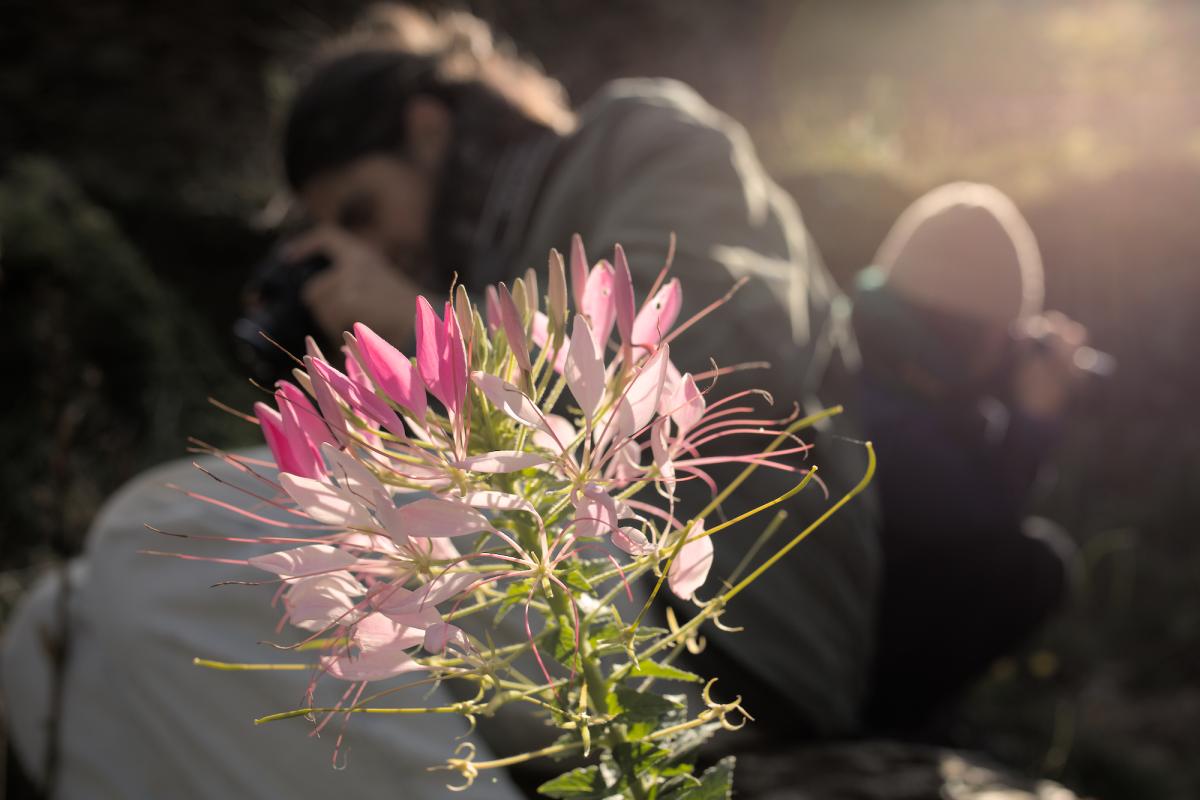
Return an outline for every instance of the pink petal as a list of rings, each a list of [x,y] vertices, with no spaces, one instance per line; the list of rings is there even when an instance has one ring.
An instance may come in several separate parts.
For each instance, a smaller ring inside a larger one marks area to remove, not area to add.
[[[329,437],[328,430],[315,416],[315,411],[306,403],[307,407],[299,407],[288,399],[283,390],[277,390],[275,395],[280,417],[282,421],[282,431],[295,462],[292,468],[282,470],[306,477],[322,479],[324,474],[324,464],[317,446],[309,434],[299,414],[314,415],[311,421],[320,427],[325,437]]]
[[[459,559],[461,554],[449,538],[437,538],[409,537],[407,547],[420,553],[427,558],[438,561],[454,561]]]
[[[255,402],[254,411],[260,425],[265,440],[277,466],[280,471],[300,474],[309,472],[293,453],[292,444],[284,431],[283,420],[280,414],[262,402]]]
[[[296,421],[303,430],[314,449],[325,443],[336,443],[328,427],[303,391],[293,383],[286,381],[281,381],[276,384],[276,399],[282,415],[286,416],[285,408],[295,414]]]
[[[641,454],[641,448],[636,442],[628,441],[618,449],[610,462],[609,471],[611,477],[619,481],[630,481],[638,479],[643,475],[645,471],[640,462]]]
[[[494,334],[500,327],[501,323],[501,314],[499,302],[499,295],[494,285],[488,285],[485,290],[485,305],[487,320],[487,325],[489,332]]]
[[[589,420],[593,417],[603,398],[606,385],[603,361],[597,353],[591,329],[584,317],[577,314],[574,319],[570,344],[564,366],[564,373],[569,387],[585,416]]]
[[[616,311],[613,298],[614,273],[611,265],[602,261],[589,274],[579,308],[589,321],[594,341],[599,352],[604,352],[616,318]]]
[[[325,659],[323,663],[330,675],[348,681],[366,681],[381,680],[405,673],[427,669],[404,651],[424,641],[424,630],[410,627],[397,623],[382,614],[370,614],[356,624],[353,640],[357,652],[345,652]]]
[[[492,490],[470,492],[463,497],[463,501],[475,508],[480,508],[495,512],[520,510],[529,513],[535,517],[540,527],[542,523],[541,518],[534,505],[524,498],[518,495]]]
[[[396,403],[410,412],[419,420],[424,419],[427,403],[424,385],[409,359],[389,343],[365,325],[356,322],[354,330],[364,367],[376,385]]]
[[[607,493],[595,487],[589,486],[575,500],[575,534],[579,538],[605,536],[617,530],[618,517],[614,501]]]
[[[343,490],[356,499],[368,502],[377,495],[384,492],[383,486],[375,476],[363,463],[346,451],[342,451],[331,445],[323,445],[322,451],[329,464],[329,473]]]
[[[544,429],[546,425],[540,412],[532,401],[517,387],[493,375],[478,371],[472,374],[472,379],[491,404],[516,421],[531,427]]]
[[[510,349],[517,361],[519,368],[528,373],[531,369],[529,354],[529,349],[524,328],[514,301],[508,288],[503,282],[499,284],[499,293],[498,298],[501,322]]]
[[[582,239],[578,233],[572,236],[570,252],[570,266],[572,290],[576,311],[582,311],[584,307],[585,286],[587,285],[589,278],[588,270],[589,266]]]
[[[684,375],[677,390],[672,398],[672,409],[669,413],[679,429],[678,437],[681,437],[701,420],[706,410],[706,404],[703,394],[699,391],[691,374]]]
[[[506,473],[518,471],[545,463],[547,459],[540,454],[515,451],[493,451],[488,453],[473,456],[453,462],[456,467],[470,471],[484,473]]]
[[[423,648],[427,651],[434,654],[442,654],[451,646],[463,653],[469,652],[471,648],[465,632],[461,628],[445,622],[438,622],[426,629],[423,644]]]
[[[477,582],[480,577],[472,573],[461,572],[455,573],[443,572],[419,589],[412,591],[391,585],[381,584],[372,589],[371,596],[373,604],[380,612],[402,620],[429,619],[435,622],[441,619],[436,610],[436,605],[457,596]]]
[[[571,422],[562,416],[552,414],[545,417],[546,428],[539,430],[533,434],[532,441],[535,446],[541,447],[555,453],[564,452],[564,449],[569,449],[576,438],[578,433]]]
[[[343,345],[341,349],[344,356],[344,372],[355,384],[367,391],[372,391],[371,382],[357,358],[348,345]]]
[[[279,475],[280,484],[288,495],[313,519],[322,523],[349,527],[368,528],[374,526],[371,518],[362,504],[343,491],[317,480],[285,473]]]
[[[668,415],[676,407],[672,402],[676,393],[680,390],[680,385],[682,381],[682,376],[678,369],[672,362],[668,362],[666,375],[660,399],[658,413],[664,416]]]
[[[643,307],[633,322],[632,331],[632,340],[635,345],[646,347],[657,345],[673,326],[682,306],[682,291],[679,279],[672,279],[652,298]]]
[[[397,508],[395,517],[405,535],[424,537],[449,537],[472,534],[492,530],[490,523],[484,515],[464,503],[435,497],[428,497],[413,501]]]
[[[416,343],[416,357],[418,373],[428,390],[444,404],[449,405],[443,387],[441,352],[443,348],[444,329],[439,318],[427,300],[422,296],[418,296],[416,303],[416,319],[415,323]]]
[[[451,305],[448,301],[445,305],[445,315],[440,355],[442,361],[439,373],[447,397],[444,401],[452,415],[457,415],[463,404],[467,387],[468,373],[465,344],[457,319]]]
[[[274,573],[285,578],[308,576],[345,569],[355,564],[357,559],[345,551],[328,545],[313,544],[249,558],[249,565],[262,570]]]
[[[346,375],[327,363],[318,359],[309,359],[310,376],[314,370],[337,393],[357,415],[386,428],[394,434],[401,437],[405,436],[404,426],[395,411],[369,389],[357,384]]]
[[[657,410],[669,360],[669,346],[665,345],[660,348],[644,364],[632,380],[618,408],[618,430],[615,439],[633,435],[642,430],[650,421]]]
[[[315,366],[319,362],[310,356],[306,356],[304,360],[313,392],[320,410],[320,414],[326,424],[328,432],[340,446],[348,446],[351,440],[348,434],[349,427],[341,406],[338,402],[336,395],[322,371]]]
[[[632,282],[629,266],[623,248],[618,244],[615,248],[613,288],[613,302],[615,309],[618,331],[623,345],[628,349],[633,343],[632,334],[635,304]]]
[[[646,537],[639,529],[629,526],[623,526],[612,533],[612,541],[615,546],[627,553],[634,556],[644,555],[654,551],[654,547],[649,542]]]
[[[290,623],[303,629],[314,631],[321,631],[333,625],[352,623],[359,614],[354,609],[356,602],[353,598],[363,595],[366,589],[348,572],[337,572],[328,574],[298,579],[289,589],[284,600]]]
[[[682,599],[691,599],[707,578],[713,559],[713,548],[711,537],[705,536],[685,543],[672,564],[668,572],[668,584],[673,593]],[[689,537],[703,533],[703,522],[689,531]]]

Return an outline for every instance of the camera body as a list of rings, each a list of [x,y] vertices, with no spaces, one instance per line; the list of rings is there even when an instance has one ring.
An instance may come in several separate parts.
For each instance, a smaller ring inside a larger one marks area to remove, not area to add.
[[[295,365],[292,356],[301,357],[305,351],[305,337],[309,335],[320,338],[320,329],[302,297],[303,287],[312,276],[330,267],[332,262],[325,253],[317,253],[297,262],[284,260],[281,248],[277,246],[254,268],[243,292],[245,312],[234,324],[233,333],[238,356],[251,370],[256,380],[267,387],[287,376]]]

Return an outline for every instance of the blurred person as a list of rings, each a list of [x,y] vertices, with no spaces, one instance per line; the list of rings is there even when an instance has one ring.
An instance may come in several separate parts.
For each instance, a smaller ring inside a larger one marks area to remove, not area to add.
[[[672,346],[673,359],[684,371],[770,360],[773,370],[722,375],[725,391],[761,386],[773,393],[780,417],[797,405],[810,412],[839,397],[840,351],[850,336],[839,298],[793,203],[766,175],[744,130],[681,83],[663,80],[623,80],[610,84],[577,110],[568,105],[559,85],[497,41],[482,21],[460,12],[435,19],[405,7],[382,7],[321,53],[290,107],[284,138],[284,169],[311,229],[285,245],[284,259],[297,264],[319,253],[329,264],[305,279],[300,296],[329,338],[361,320],[404,348],[411,342],[415,294],[446,292],[454,272],[472,290],[543,264],[550,246],[565,252],[578,232],[593,256],[625,246],[638,293],[644,293],[667,260],[671,233],[678,237],[673,270],[686,286],[682,320],[726,294],[741,276],[749,280],[733,299]],[[236,566],[150,558],[135,551],[156,544],[142,529],[145,521],[175,532],[246,536],[264,533],[247,522],[166,491],[164,481],[210,490],[210,482],[182,462],[147,474],[121,492],[96,522],[85,556],[74,571],[73,636],[60,729],[60,797],[315,795],[321,786],[402,786],[409,797],[427,796],[424,766],[439,763],[452,745],[451,723],[417,719],[355,720],[349,733],[351,769],[334,774],[297,725],[248,726],[248,716],[297,705],[308,676],[290,672],[228,675],[195,670],[195,655],[233,661],[267,661],[253,642],[273,638],[262,595],[242,587],[206,588],[221,578],[245,577]],[[751,626],[721,648],[710,642],[702,669],[721,676],[728,691],[744,693],[760,734],[782,741],[855,732],[871,659],[879,560],[870,495],[841,511],[799,550],[737,599],[725,622]],[[48,602],[45,589],[31,598],[5,641],[4,685],[18,750],[32,766],[44,750],[45,686],[39,688],[39,632]],[[849,422],[841,420],[818,433],[816,459],[832,500],[813,489],[790,501],[790,529],[803,527],[858,480],[865,462],[861,446],[837,439]],[[730,517],[787,491],[798,478],[792,474],[760,474],[725,506]],[[766,522],[716,536],[715,578],[729,574]],[[523,739],[504,727],[484,731],[494,750]],[[255,553],[214,544],[202,554],[241,558]],[[487,797],[507,797],[513,789],[505,783]],[[121,725],[121,741],[106,732]]]
[[[1062,603],[1068,587],[1073,548],[1068,537],[1046,520],[1025,519],[1036,475],[1046,462],[1082,373],[1086,329],[1058,312],[1043,312],[1043,267],[1034,234],[1011,200],[992,186],[964,182],[945,185],[921,197],[900,216],[880,247],[873,266],[861,273],[853,318],[862,357],[862,418],[881,459],[877,482],[882,511],[883,581],[879,610],[879,643],[868,715],[874,730],[901,735],[937,735],[938,722],[964,688],[996,659],[1019,645]]]

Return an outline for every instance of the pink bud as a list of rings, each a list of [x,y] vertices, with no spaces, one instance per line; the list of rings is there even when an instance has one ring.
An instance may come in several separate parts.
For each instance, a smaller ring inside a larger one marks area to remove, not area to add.
[[[356,322],[354,329],[364,367],[376,385],[389,397],[419,420],[424,420],[427,403],[424,386],[409,359],[389,343],[365,325]]]
[[[589,266],[582,239],[578,233],[572,235],[570,254],[570,266],[572,290],[576,311],[584,309],[584,297],[585,287],[589,278]]]
[[[527,373],[531,371],[527,338],[514,300],[507,286],[502,281],[499,285],[499,307],[502,325],[511,350],[521,370]]]
[[[613,290],[613,300],[616,316],[616,322],[622,345],[627,357],[631,355],[634,314],[634,296],[629,265],[623,249],[618,243],[615,248]]]

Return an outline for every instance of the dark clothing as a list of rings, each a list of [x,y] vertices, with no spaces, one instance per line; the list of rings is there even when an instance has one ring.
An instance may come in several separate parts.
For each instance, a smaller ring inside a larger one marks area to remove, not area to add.
[[[901,735],[914,733],[998,657],[1020,643],[1060,603],[1065,587],[1064,564],[1048,546],[1022,533],[1023,514],[1034,477],[1055,437],[1049,425],[1011,412],[1000,399],[981,401],[977,393],[957,391],[949,383],[937,398],[902,377],[899,362],[917,363],[932,380],[968,371],[932,332],[930,321],[882,288],[859,291],[854,317],[863,359],[861,406],[864,424],[880,458],[877,485],[882,508],[883,582],[878,621],[878,648],[867,715],[869,725],[876,731]]]

